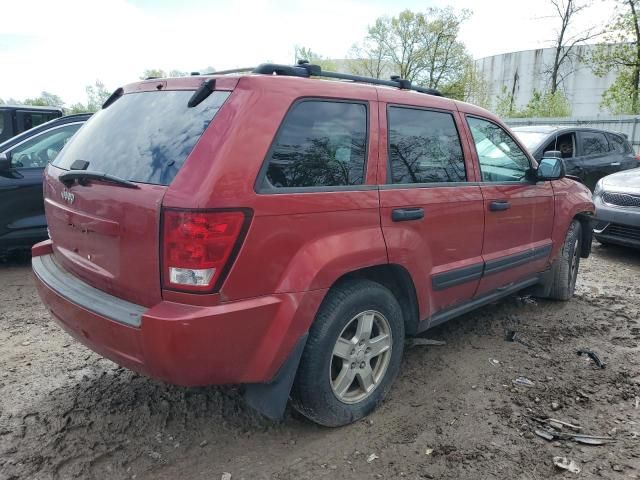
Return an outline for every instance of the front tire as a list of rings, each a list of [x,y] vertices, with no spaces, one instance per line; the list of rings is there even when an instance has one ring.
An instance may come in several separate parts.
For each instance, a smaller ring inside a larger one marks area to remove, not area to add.
[[[549,298],[558,300],[567,301],[574,295],[580,260],[582,244],[582,238],[581,225],[579,221],[573,220],[569,227],[561,252],[554,265],[554,278],[550,293]]]
[[[334,288],[327,294],[311,327],[291,394],[292,406],[309,419],[321,425],[333,427],[349,424],[367,415],[381,403],[398,374],[403,352],[405,331],[401,308],[393,294],[384,286],[368,280],[348,281]]]

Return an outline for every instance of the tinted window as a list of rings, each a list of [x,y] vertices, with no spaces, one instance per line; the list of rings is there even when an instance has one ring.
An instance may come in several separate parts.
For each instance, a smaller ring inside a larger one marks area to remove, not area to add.
[[[517,181],[525,181],[526,174],[530,167],[529,159],[511,137],[498,125],[488,121],[477,118],[469,117],[468,122],[474,141],[480,165],[483,181],[492,182]]]
[[[294,105],[285,119],[276,138],[269,157],[265,183],[266,188],[339,186],[358,185],[363,183],[366,152],[367,124],[367,113],[365,105],[352,103],[308,100]]]
[[[67,170],[75,160],[84,160],[89,162],[88,170],[106,173],[135,182],[168,185],[175,176],[198,140],[228,96],[230,92],[216,91],[194,108],[188,108],[187,104],[194,91],[162,91],[126,94],[107,108],[93,115],[54,162],[56,166]]]
[[[17,146],[10,150],[12,168],[43,168],[50,162],[54,160],[71,137],[80,128],[81,124],[69,124],[40,134]]]
[[[453,117],[447,113],[396,107],[389,107],[389,144],[388,149],[392,183],[406,184],[411,183],[457,182],[466,180],[464,159],[458,134]]]
[[[609,151],[608,143],[604,134],[597,132],[582,132],[581,137],[582,139],[583,155],[593,155],[598,154],[605,153]]]
[[[610,146],[612,150],[618,153],[630,153],[630,149],[627,145],[627,143],[624,139],[617,135],[609,134],[608,137]]]

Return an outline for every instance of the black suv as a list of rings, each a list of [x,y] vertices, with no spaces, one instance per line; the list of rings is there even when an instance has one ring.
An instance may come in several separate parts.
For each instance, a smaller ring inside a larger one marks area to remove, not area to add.
[[[62,117],[63,113],[62,109],[54,107],[46,107],[22,105],[13,106],[11,105],[0,105],[0,142],[3,142],[18,134],[56,118]]]
[[[29,249],[33,244],[47,238],[47,226],[44,211],[42,187],[43,168],[54,159],[65,144],[90,116],[90,114],[82,114],[62,117],[33,128],[0,144],[0,257],[14,250]]]
[[[592,128],[578,127],[540,126],[512,127],[513,131],[524,144],[536,160],[540,161],[547,151],[559,151],[565,162],[567,174],[577,177],[593,191],[598,180],[610,174],[629,169],[639,167],[640,163],[635,155],[631,145],[624,134],[611,132]]]

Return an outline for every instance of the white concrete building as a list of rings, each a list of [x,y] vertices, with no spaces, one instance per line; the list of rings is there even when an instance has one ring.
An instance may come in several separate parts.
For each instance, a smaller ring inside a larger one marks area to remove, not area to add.
[[[529,50],[487,57],[476,60],[476,65],[489,84],[492,107],[495,107],[497,98],[500,94],[503,86],[514,93],[514,109],[521,109],[529,102],[535,89],[542,92],[548,89],[550,76],[548,72],[553,62],[556,49],[550,48]],[[565,78],[560,88],[564,91],[570,103],[572,117],[605,115],[609,113],[602,110],[600,106],[602,94],[616,79],[616,73],[612,71],[606,77],[598,77],[594,75],[586,60],[595,47],[593,44],[575,47],[576,60],[571,64],[564,65],[561,73]]]

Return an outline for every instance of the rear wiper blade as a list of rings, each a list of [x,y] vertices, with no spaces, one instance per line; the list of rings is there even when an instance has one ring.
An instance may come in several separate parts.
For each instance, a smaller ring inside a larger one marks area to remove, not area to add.
[[[85,180],[95,180],[112,183],[129,188],[139,188],[139,186],[134,183],[116,176],[101,172],[84,170],[72,170],[62,174],[58,177],[60,181],[68,187],[74,183],[77,179],[80,183]]]

